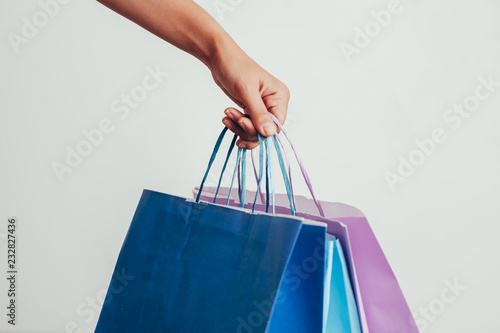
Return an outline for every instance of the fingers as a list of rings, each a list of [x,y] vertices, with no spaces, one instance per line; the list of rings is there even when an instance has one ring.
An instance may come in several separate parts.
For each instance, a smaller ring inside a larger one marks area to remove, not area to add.
[[[246,132],[257,140],[257,132],[251,120],[252,119],[247,118],[243,113],[235,109],[230,107],[225,110],[225,114],[232,120],[236,123]]]
[[[249,149],[250,150],[255,148],[259,146],[259,143],[257,142],[246,141],[239,139],[241,140],[237,140],[236,145],[241,148],[245,149]]]
[[[260,133],[265,136],[273,136],[276,132],[276,126],[273,122],[268,113],[268,109],[266,107],[258,90],[248,90],[243,93],[242,100],[243,103],[246,107],[245,112],[251,117],[251,121],[254,125],[256,130]],[[241,122],[246,125],[246,120]]]
[[[258,141],[257,132],[251,120],[242,113],[234,108],[230,107],[225,110],[225,113],[229,119],[233,122],[234,126],[238,126],[239,128],[244,134],[234,131],[230,128],[235,134],[239,135],[241,139],[236,142],[239,148],[253,149],[258,146]]]
[[[233,121],[230,117],[224,117],[222,121],[224,125],[234,133],[239,136],[242,140],[247,141],[253,141],[257,138],[253,136],[244,131],[238,124],[238,123]]]
[[[246,149],[252,149],[258,146],[258,142],[257,137],[251,135],[246,132],[239,126],[237,122],[236,122],[228,116],[229,117],[224,117],[222,121],[225,126],[234,133],[241,138],[235,143],[238,147]]]

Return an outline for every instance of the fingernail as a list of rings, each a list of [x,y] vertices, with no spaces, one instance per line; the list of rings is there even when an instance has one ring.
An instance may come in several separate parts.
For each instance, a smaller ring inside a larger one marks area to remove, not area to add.
[[[227,126],[228,128],[229,126],[230,121],[228,119],[224,119],[223,122],[223,124]]]
[[[239,147],[243,149],[246,149],[247,148],[246,144],[240,144]]]
[[[229,110],[225,110],[224,112],[226,115],[227,116],[231,119],[234,120],[234,118],[232,114]]]
[[[266,136],[270,136],[275,134],[275,126],[273,124],[269,123],[265,123],[262,127],[263,131]]]

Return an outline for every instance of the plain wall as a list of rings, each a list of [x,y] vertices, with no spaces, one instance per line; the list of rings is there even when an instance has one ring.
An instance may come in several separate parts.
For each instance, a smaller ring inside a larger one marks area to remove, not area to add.
[[[500,82],[500,2],[482,0],[438,1],[392,1],[199,0],[199,4],[212,14],[252,58],[289,86],[292,93],[286,127],[304,161],[320,200],[345,202],[365,212],[394,270],[422,332],[457,333],[494,332],[498,327],[500,268],[498,264],[499,246],[500,152],[500,86],[485,87],[481,80]],[[211,150],[222,127],[223,109],[234,104],[217,87],[203,64],[94,1],[67,1],[44,23],[39,1],[3,0],[0,4],[0,159],[0,277],[6,273],[7,217],[18,216],[18,315],[16,328],[6,323],[7,281],[0,278],[0,332],[73,332],[73,326],[84,332],[93,332],[117,256],[143,188],[189,197],[192,188],[200,184]],[[113,129],[74,167],[59,180],[52,164],[64,164],[68,149],[75,149],[86,138],[81,131],[95,129],[107,118]],[[122,97],[140,86],[149,68],[169,73],[133,110],[114,112]],[[21,37],[25,18],[32,22],[35,15],[41,27],[16,47],[10,42],[15,34]],[[398,174],[400,161],[411,157],[418,166],[407,171],[391,189],[386,173]],[[442,140],[424,157],[415,141],[426,142],[436,130]],[[374,23],[376,14],[389,7],[396,9],[386,26]],[[471,112],[464,110],[459,127],[454,105],[466,103]],[[372,29],[369,42],[356,35],[366,28]],[[308,194],[295,171],[297,193]],[[222,3],[231,8],[220,15],[214,7]],[[456,282],[463,290],[448,289]],[[347,57],[341,48],[354,52]]]

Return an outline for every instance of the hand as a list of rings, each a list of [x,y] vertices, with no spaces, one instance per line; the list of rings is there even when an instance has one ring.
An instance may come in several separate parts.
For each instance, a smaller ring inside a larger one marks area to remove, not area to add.
[[[240,117],[235,113],[233,118],[230,117],[235,109],[226,109],[228,117],[224,119],[226,126],[241,137],[238,143],[238,147],[250,149],[257,147],[257,131],[265,136],[275,135],[277,128],[267,112],[272,112],[280,122],[284,123],[286,116],[289,98],[289,90],[283,83],[268,73],[243,52],[235,42],[209,14],[193,1],[177,0],[97,0],[143,27],[161,38],[196,57],[208,66],[217,85],[239,106],[244,109],[251,119]]]
[[[245,117],[244,114],[232,107],[225,110],[226,115],[222,123],[241,138],[237,142],[237,146],[241,148],[252,149],[258,146],[257,131],[264,136],[273,136],[278,129],[267,112],[271,112],[283,125],[286,117],[290,94],[288,88],[280,81],[266,71],[250,58],[242,52],[226,53],[210,66],[215,82],[237,105],[241,107],[250,118]]]

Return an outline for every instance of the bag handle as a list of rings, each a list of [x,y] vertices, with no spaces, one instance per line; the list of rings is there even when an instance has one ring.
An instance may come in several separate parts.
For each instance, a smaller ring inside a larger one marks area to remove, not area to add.
[[[207,177],[214,161],[219,149],[221,144],[228,129],[227,127],[224,127],[218,138],[210,158],[207,169],[204,176],[197,195],[196,200],[197,204],[199,202],[202,191]],[[237,140],[237,135],[235,134],[234,136],[227,155],[223,170],[225,170],[228,161],[235,144],[236,138]],[[218,192],[220,184],[221,183],[223,171],[219,180],[219,185],[217,189]]]
[[[272,153],[270,149],[268,151],[268,155],[267,159],[268,161],[268,165],[269,181],[271,185],[271,191],[272,209],[272,213],[275,214],[275,188],[273,172],[274,168],[273,167],[273,162]],[[269,211],[268,204],[265,211],[267,212]],[[270,140],[266,136],[266,141]]]
[[[240,166],[240,157],[242,154],[241,161],[241,183],[239,180],[239,185],[241,185],[241,193],[240,206],[244,207],[245,202],[246,184],[246,149],[238,148],[238,154],[236,163],[228,195],[226,201],[226,205],[229,205],[229,201],[231,196],[233,185]],[[266,154],[268,153],[267,144],[267,140],[263,142],[262,136],[258,133],[259,145],[259,175],[257,181],[257,189],[255,197],[252,208],[252,214],[255,210],[257,198],[260,192],[261,184],[263,176],[263,161],[264,145],[266,148]],[[269,169],[266,161],[266,187],[268,188],[269,184],[268,171]],[[221,176],[217,187],[219,190],[220,184],[221,186],[222,174]],[[213,202],[215,203],[217,197],[218,191],[217,189]],[[230,154],[228,154],[226,158],[225,164],[227,164]],[[269,200],[267,200],[267,205],[269,204]],[[224,173],[224,167],[222,171]]]
[[[295,215],[295,206],[291,189],[291,184],[288,178],[288,177],[284,163],[283,158],[279,144],[275,135],[272,138],[277,153],[279,165],[282,173],[290,206],[292,216],[293,215]]]
[[[259,176],[257,184],[257,188],[252,208],[252,213],[254,212],[258,195],[260,191],[262,179],[263,171],[263,151],[264,153],[262,136],[258,132],[259,148]],[[245,168],[246,170],[246,165]]]
[[[254,154],[255,149],[252,149],[250,152],[252,163],[254,174],[256,182],[258,182],[258,176],[256,164]],[[259,193],[260,195],[261,204],[265,202],[265,199],[263,193]]]
[[[238,148],[237,158],[235,167],[233,172],[233,176],[231,182],[230,188],[229,191],[227,198],[226,205],[229,205],[230,198],[234,183],[235,177],[236,174],[239,173],[239,169],[240,161],[243,149],[242,148]],[[244,183],[241,188],[240,186],[240,190],[245,190],[244,185]],[[244,205],[244,201],[241,201],[240,199],[240,205]],[[215,201],[217,196],[217,192],[216,195],[214,197],[214,203]],[[220,185],[219,183],[218,188]]]
[[[218,183],[218,185],[215,196],[214,197],[214,204],[215,202],[215,198],[216,198],[220,188],[220,183],[221,185],[223,175],[226,169],[227,165],[228,162],[235,145],[235,143],[237,139],[237,135],[234,135],[227,154],[222,170],[220,176]]]
[[[269,212],[269,206],[272,199],[272,204],[273,214],[275,211],[275,191],[273,175],[272,155],[271,150],[270,137],[263,138],[258,133],[259,145],[259,174],[257,180],[257,189],[252,208],[252,213],[254,213],[258,195],[259,197],[263,177],[264,161],[264,149],[266,156],[266,169],[265,173],[266,179],[266,212]],[[228,206],[231,195],[231,193],[237,173],[239,177],[239,168],[241,164],[241,181],[237,181],[241,187],[241,192],[240,206],[244,207],[245,202],[246,184],[246,150],[238,148],[237,159],[228,196],[226,202]],[[295,215],[295,211],[290,182],[287,175],[279,145],[275,135],[272,139],[277,152],[278,160],[282,173],[290,203],[291,215]],[[206,179],[215,159],[228,128],[226,126],[219,136],[212,153],[204,176],[195,201],[199,202]],[[213,201],[215,204],[220,188],[223,175],[227,167],[228,162],[235,145],[237,136],[234,135],[227,153]],[[270,191],[272,196],[270,200]]]
[[[324,212],[314,193],[312,185],[308,175],[294,145],[281,124],[273,114],[269,113],[270,116],[279,128],[287,140],[295,156],[300,169],[307,186],[314,202],[321,216],[325,217]],[[290,163],[288,163],[288,170],[290,181],[290,189],[292,200],[295,204],[295,197],[293,193],[293,189],[291,185],[291,179]],[[276,138],[279,135],[275,135]],[[283,148],[284,152],[286,150]],[[287,192],[288,195],[288,189]],[[283,173],[283,168],[282,171]]]
[[[296,206],[295,198],[294,194],[292,182],[291,167],[290,161],[287,153],[282,141],[281,140],[279,135],[275,135],[279,143],[285,157],[287,169],[288,169],[288,177],[290,181],[290,188],[292,196],[293,204],[295,208]]]
[[[228,128],[224,127],[218,138],[211,155],[209,162],[195,201],[198,203],[200,199],[202,191],[208,175],[219,150]],[[244,207],[246,188],[245,190],[246,176],[246,150],[244,149],[238,148],[238,155],[235,170],[238,170],[240,158],[242,166],[241,179],[241,207]],[[232,152],[234,148],[237,137],[237,135],[235,134],[230,145],[219,179],[217,189],[212,203],[215,203],[226,167]],[[258,184],[257,195],[259,192],[262,178],[263,152],[262,136],[259,133],[260,157],[260,175]],[[233,185],[236,172],[234,172],[230,191]],[[254,212],[256,201],[255,199],[252,212]],[[230,195],[229,193],[227,205],[229,201]]]
[[[269,189],[270,191],[269,180],[269,160],[270,156],[269,151],[268,139],[267,136],[264,140],[264,144],[266,157],[265,173],[266,179],[266,212],[269,212],[270,196]]]
[[[256,202],[260,192],[263,175],[264,148],[266,152],[266,212],[269,212],[270,196],[270,180],[272,183],[272,193],[273,213],[275,210],[275,200],[274,184],[272,174],[272,154],[270,150],[269,137],[267,137],[263,140],[261,135],[257,132],[259,143],[259,173],[257,181],[257,189],[252,207],[252,214],[255,210]],[[287,161],[287,166],[286,168],[281,151],[282,143],[276,135],[271,137],[277,154],[280,167],[283,176],[292,215],[295,215],[295,203],[292,185],[290,176],[291,176],[290,164],[284,148],[284,150]],[[241,182],[238,180],[241,195],[240,206],[244,208],[246,188],[245,190],[246,178],[246,150],[238,148],[237,162],[233,174],[231,185],[226,203],[228,205],[236,174],[239,173],[240,159],[241,161]],[[320,212],[321,216],[325,216],[322,209],[314,194],[310,180],[297,153],[293,144],[278,120],[270,113],[271,117],[281,130],[287,139],[295,155],[300,168],[313,199]],[[224,137],[227,132],[228,128],[224,128],[219,136],[212,153],[203,179],[196,198],[196,202],[199,202],[206,179],[214,161]],[[223,175],[227,167],[228,162],[235,145],[237,137],[235,133],[229,147],[219,180],[215,195],[213,201],[215,203],[221,184]]]

